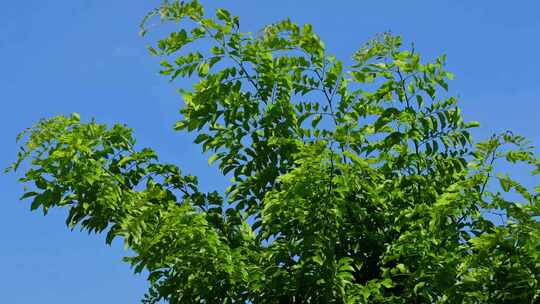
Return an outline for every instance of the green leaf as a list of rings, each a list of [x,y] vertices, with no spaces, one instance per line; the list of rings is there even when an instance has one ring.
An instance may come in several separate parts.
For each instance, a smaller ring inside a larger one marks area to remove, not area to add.
[[[134,159],[130,156],[124,156],[126,157],[122,157],[122,159],[118,162],[118,166],[121,167],[122,167],[127,163],[133,160]]]
[[[198,70],[199,76],[206,76],[208,74],[210,67],[208,63],[206,62],[204,62],[199,65]]]
[[[498,177],[499,182],[502,188],[505,192],[508,192],[510,189],[512,185],[512,183],[509,178],[510,177],[504,176],[501,174],[499,174]]]
[[[422,289],[425,285],[426,283],[424,282],[420,282],[416,284],[413,289],[414,294],[418,294],[418,290]]]
[[[20,198],[20,200],[21,200],[32,197],[37,196],[39,193],[31,191],[29,192],[27,192],[23,194]]]
[[[316,115],[315,115],[311,122],[311,126],[314,128],[316,128],[320,121],[321,121],[322,117],[322,115],[318,114]]]
[[[381,281],[381,285],[385,287],[386,288],[390,288],[394,287],[394,284],[392,280],[387,278],[388,279],[385,279]]]
[[[42,178],[38,178],[35,180],[35,184],[38,189],[42,189],[42,190],[47,188],[47,184],[46,180],[45,180]]]
[[[31,205],[31,209],[32,211],[37,209],[38,208],[42,205],[42,199],[40,197],[36,197],[33,201]]]
[[[212,163],[213,163],[220,158],[220,155],[218,154],[213,154],[213,156],[212,154],[208,160],[208,165],[212,165]]]
[[[404,264],[400,263],[396,265],[396,269],[400,271],[399,272],[403,273],[407,273],[407,270]]]
[[[476,121],[471,121],[466,123],[465,128],[475,128],[480,126],[480,123]]]
[[[217,9],[216,11],[216,15],[218,19],[228,22],[232,21],[231,20],[231,13],[224,9]]]

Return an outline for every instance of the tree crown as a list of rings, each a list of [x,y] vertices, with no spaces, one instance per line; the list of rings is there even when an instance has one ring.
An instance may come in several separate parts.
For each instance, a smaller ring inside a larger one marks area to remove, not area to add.
[[[389,34],[379,35],[353,54],[354,63],[348,67],[326,52],[324,44],[309,25],[300,26],[287,19],[267,26],[255,34],[240,31],[239,18],[221,8],[208,18],[198,1],[173,1],[151,12],[144,20],[142,34],[146,33],[145,23],[153,18],[177,23],[180,28],[158,42],[149,52],[163,57],[161,73],[173,80],[178,77],[197,79],[192,89],[182,89],[183,105],[175,130],[196,132],[195,144],[212,153],[208,161],[232,179],[228,188],[206,194],[198,189],[196,177],[183,174],[176,165],[161,163],[151,148],[137,149],[129,128],[118,124],[111,128],[93,121],[83,123],[77,114],[44,119],[20,135],[25,141],[11,170],[16,170],[25,159],[32,160],[21,181],[36,185],[22,197],[32,199],[31,209],[68,208],[67,225],[95,232],[107,232],[107,243],[120,236],[135,255],[125,259],[139,272],[147,269],[151,286],[143,302],[154,303],[165,300],[171,303],[536,303],[540,294],[540,264],[539,187],[532,190],[507,175],[495,174],[496,162],[523,163],[531,166],[533,175],[540,173],[540,163],[525,138],[506,132],[474,145],[468,130],[479,123],[463,121],[456,99],[446,92],[452,75],[444,69],[444,55],[427,64],[415,50],[403,48],[400,37]]]

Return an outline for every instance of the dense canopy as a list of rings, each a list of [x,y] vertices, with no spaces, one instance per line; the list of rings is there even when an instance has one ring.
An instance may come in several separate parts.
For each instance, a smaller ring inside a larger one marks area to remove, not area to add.
[[[136,272],[148,271],[150,288],[143,302],[196,303],[540,303],[540,188],[524,184],[496,170],[520,163],[518,169],[540,174],[540,163],[526,139],[510,132],[495,135],[483,142],[474,143],[468,130],[479,123],[464,121],[456,100],[447,91],[452,74],[444,70],[444,56],[425,63],[415,49],[403,48],[400,37],[385,33],[376,37],[354,53],[351,66],[328,54],[323,43],[309,24],[300,26],[288,20],[269,25],[255,33],[241,32],[239,18],[220,8],[209,18],[198,1],[173,1],[151,12],[143,21],[143,35],[148,21],[156,19],[177,24],[177,29],[150,49],[151,54],[163,57],[161,73],[173,80],[179,77],[195,80],[192,88],[181,88],[183,102],[176,130],[197,133],[195,143],[211,153],[208,163],[217,165],[223,174],[231,178],[230,187],[206,194],[198,189],[196,176],[184,174],[176,165],[161,163],[151,148],[137,148],[130,129],[120,124],[110,127],[92,121],[82,123],[78,114],[44,119],[20,135],[23,142],[17,161],[8,169],[15,170],[26,160],[22,180],[33,187],[22,196],[32,201],[30,209],[68,208],[67,226],[107,233],[107,243],[120,236],[135,255],[126,258]]]

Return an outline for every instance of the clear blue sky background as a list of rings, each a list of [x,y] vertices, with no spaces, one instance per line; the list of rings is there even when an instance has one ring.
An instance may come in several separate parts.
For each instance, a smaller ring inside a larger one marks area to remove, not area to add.
[[[104,123],[122,122],[134,128],[140,146],[150,146],[156,149],[163,160],[177,162],[184,170],[200,176],[205,189],[223,187],[225,180],[219,177],[215,168],[209,168],[199,148],[191,144],[192,137],[173,132],[171,127],[178,116],[177,110],[181,101],[175,90],[182,82],[169,83],[158,74],[156,59],[149,56],[144,47],[157,37],[138,38],[138,24],[143,15],[161,1],[123,0],[105,1],[89,0],[67,1],[5,1],[0,12],[0,167],[6,167],[16,154],[15,135],[42,117],[79,112],[83,119],[95,118]],[[451,92],[459,96],[466,118],[482,121],[482,128],[476,132],[476,138],[483,138],[494,132],[511,129],[530,138],[536,145],[540,144],[538,121],[540,117],[540,1],[468,1],[464,0],[370,1],[277,0],[273,1],[204,1],[210,10],[217,6],[224,6],[241,17],[242,28],[246,31],[256,31],[266,24],[289,16],[301,23],[311,22],[323,38],[331,52],[342,58],[348,58],[365,41],[377,33],[389,30],[403,36],[405,42],[414,42],[418,51],[430,58],[442,53],[448,54],[448,67],[456,76],[450,87]],[[145,276],[133,276],[128,266],[119,260],[125,254],[119,241],[110,248],[104,245],[103,237],[67,230],[64,224],[65,211],[54,211],[47,217],[29,211],[29,204],[17,201],[22,191],[15,175],[0,175],[1,210],[0,216],[0,302],[12,304],[25,303],[137,303],[146,290]]]

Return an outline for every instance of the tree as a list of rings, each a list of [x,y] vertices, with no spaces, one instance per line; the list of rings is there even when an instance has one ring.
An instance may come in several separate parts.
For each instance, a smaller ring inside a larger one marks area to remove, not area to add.
[[[151,12],[142,24],[153,18],[179,24],[179,29],[157,43],[149,52],[161,57],[162,75],[198,79],[191,90],[183,89],[182,116],[174,129],[198,133],[195,142],[213,153],[207,162],[216,163],[223,174],[233,178],[227,190],[204,193],[197,188],[197,177],[183,174],[175,165],[161,163],[151,148],[137,149],[129,128],[118,124],[110,128],[92,121],[82,123],[78,114],[44,119],[17,137],[23,141],[17,160],[8,170],[16,171],[24,160],[31,161],[21,181],[35,186],[22,196],[32,200],[31,209],[67,208],[69,212],[66,222],[70,229],[78,225],[86,231],[107,234],[107,243],[120,236],[135,255],[124,259],[133,265],[135,272],[149,271],[150,289],[142,302],[197,303],[540,303],[540,186],[532,190],[509,176],[494,172],[502,163],[529,165],[534,176],[540,173],[540,163],[525,138],[506,132],[474,145],[468,130],[477,122],[464,122],[455,98],[446,93],[452,75],[444,70],[444,55],[429,63],[423,63],[417,51],[403,48],[399,37],[388,34],[377,36],[354,54],[354,64],[349,67],[326,53],[324,45],[308,23],[302,27],[288,20],[269,25],[255,35],[239,31],[239,18],[220,8],[213,18],[206,17],[198,1],[173,1]]]

